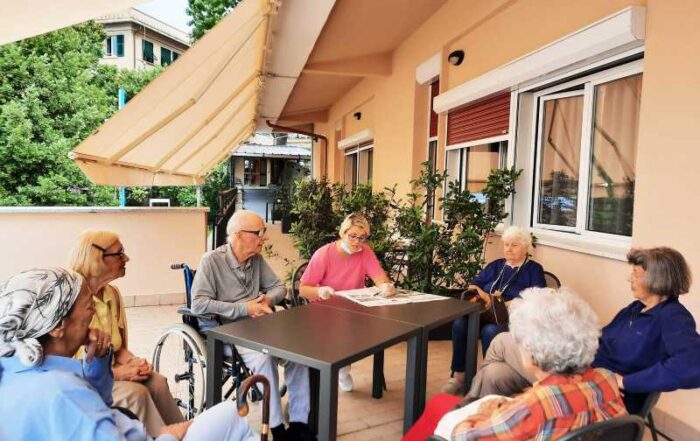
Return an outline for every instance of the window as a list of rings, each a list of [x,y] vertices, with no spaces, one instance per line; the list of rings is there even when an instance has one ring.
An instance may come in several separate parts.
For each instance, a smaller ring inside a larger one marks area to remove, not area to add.
[[[145,40],[142,41],[143,61],[144,61],[148,63],[154,63],[154,47],[152,42]]]
[[[162,66],[166,66],[170,64],[173,60],[172,59],[172,53],[169,49],[161,47],[161,57],[160,62]]]
[[[370,182],[372,177],[373,163],[373,142],[371,141],[352,147],[345,150],[344,182],[347,189],[353,189],[359,184]]]
[[[460,190],[467,190],[475,195],[480,202],[485,203],[485,198],[482,193],[492,169],[502,168],[506,166],[507,146],[507,140],[494,142],[480,143],[476,140],[475,145],[447,150],[446,155],[446,163],[447,181],[445,189],[446,195],[451,182],[456,182]]]
[[[437,169],[437,155],[438,133],[438,116],[433,107],[433,100],[439,93],[439,78],[429,85],[429,107],[428,130],[428,146],[427,159],[430,163],[430,172],[434,174]],[[436,195],[433,191],[431,191],[426,195],[427,201],[426,211],[428,219],[433,219],[435,215]]]
[[[173,62],[177,60],[179,58],[180,54],[174,51],[172,53],[172,60]]]
[[[641,63],[633,63],[582,78],[536,93],[535,100],[537,122],[535,138],[535,185],[533,224],[539,228],[587,236],[611,235],[625,237],[632,236],[635,177],[635,166],[642,80]]]
[[[263,158],[256,158],[246,157],[244,160],[244,185],[249,186],[259,186],[263,187],[267,186],[267,159]]]
[[[114,56],[119,57],[124,57],[124,35],[113,35],[111,36],[107,36],[105,40],[105,48],[104,55],[108,57]]]

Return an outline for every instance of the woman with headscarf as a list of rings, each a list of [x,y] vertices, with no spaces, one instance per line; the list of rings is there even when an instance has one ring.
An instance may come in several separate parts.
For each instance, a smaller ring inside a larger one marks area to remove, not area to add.
[[[29,270],[0,283],[0,422],[0,439],[16,441],[55,440],[87,441],[118,440],[141,441],[150,440],[142,423],[129,418],[117,410],[110,409],[113,378],[111,368],[112,353],[109,336],[89,328],[94,312],[92,294],[77,272],[60,268]],[[244,419],[238,417],[233,402],[224,402],[203,413],[194,420],[162,427],[157,441],[192,440],[222,440],[231,441],[252,440],[257,438]],[[88,348],[83,360],[72,357],[82,344]]]
[[[155,372],[148,361],[135,355],[128,349],[128,329],[123,300],[118,289],[110,283],[125,275],[128,257],[118,235],[112,231],[100,230],[88,230],[81,233],[70,254],[68,266],[83,276],[95,302],[95,313],[89,328],[111,335],[111,343],[114,353],[112,370],[115,380],[112,393],[115,406],[126,408],[135,414],[145,425],[150,435],[155,436],[163,426],[184,421],[183,415],[174,400],[165,377]]]

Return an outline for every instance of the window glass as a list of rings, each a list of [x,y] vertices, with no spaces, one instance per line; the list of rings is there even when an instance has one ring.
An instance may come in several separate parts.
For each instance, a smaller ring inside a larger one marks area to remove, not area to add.
[[[117,35],[116,38],[116,53],[117,57],[124,57],[124,35]]]
[[[142,44],[143,54],[143,59],[145,62],[152,63],[154,62],[154,50],[153,43],[149,41],[145,40],[143,40],[143,46]]]
[[[358,183],[365,183],[371,181],[372,165],[372,149],[367,149],[359,152]]]
[[[357,183],[357,154],[345,154],[344,176],[344,180],[346,189],[351,189],[356,187]]]
[[[430,163],[430,169],[431,173],[435,174],[437,167],[437,140],[433,140],[428,142],[428,160]],[[431,219],[435,216],[435,210],[436,194],[427,194],[428,201],[427,206],[427,211]]]
[[[161,47],[161,59],[160,61],[162,66],[166,66],[172,63],[172,53],[169,49]]]
[[[478,200],[483,203],[485,199],[481,192],[487,184],[488,177],[492,169],[499,169],[501,160],[501,144],[505,150],[506,141],[501,143],[493,143],[466,148],[466,186],[467,190],[475,194]]]
[[[594,115],[591,154],[591,170],[589,184],[587,229],[592,231],[631,236],[632,228],[635,176],[635,165],[638,137],[639,113],[642,79],[642,74],[636,75],[597,85],[594,92]]]
[[[544,100],[541,106],[540,159],[540,173],[538,219],[539,223],[561,226],[576,227],[578,193],[579,167],[581,144],[583,109],[583,95],[571,96]]]
[[[173,62],[177,60],[179,58],[180,54],[176,52],[173,51],[172,54],[172,60]]]
[[[105,39],[105,48],[104,55],[107,56],[111,56],[112,54],[112,38],[113,37],[109,36]]]
[[[457,182],[461,188],[461,181],[462,155],[463,149],[456,149],[454,150],[448,150],[446,153],[446,168],[447,178],[445,194],[446,195],[449,188],[449,183],[453,182]]]

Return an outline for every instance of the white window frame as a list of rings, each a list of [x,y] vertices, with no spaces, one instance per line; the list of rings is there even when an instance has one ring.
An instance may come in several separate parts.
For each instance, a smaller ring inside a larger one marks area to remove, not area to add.
[[[532,94],[532,107],[529,111],[531,128],[530,138],[524,147],[521,142],[518,147],[525,148],[521,153],[528,155],[531,159],[530,163],[534,169],[530,183],[533,189],[530,199],[524,198],[517,203],[517,211],[521,213],[526,209],[529,214],[530,223],[533,227],[533,232],[538,238],[539,243],[611,258],[624,261],[632,242],[632,237],[592,231],[587,230],[588,196],[591,173],[590,158],[592,143],[592,119],[594,92],[596,86],[623,78],[644,73],[642,58],[634,61],[575,79]],[[540,119],[539,102],[541,97],[554,94],[577,85],[583,85],[584,100],[581,154],[579,169],[579,187],[577,211],[577,225],[573,229],[565,227],[538,223],[540,156]],[[556,82],[555,77],[549,82]],[[524,115],[519,111],[520,116]]]
[[[373,150],[374,146],[374,141],[371,144],[360,147],[360,144],[347,148],[343,151],[347,161],[347,156],[357,155],[357,168],[355,177],[357,185],[361,184],[360,179],[360,172],[361,174],[360,165],[360,152],[368,150]],[[367,182],[372,182],[372,177],[370,176]],[[345,178],[345,174],[343,170],[343,178]],[[344,183],[346,186],[347,184],[345,181]]]

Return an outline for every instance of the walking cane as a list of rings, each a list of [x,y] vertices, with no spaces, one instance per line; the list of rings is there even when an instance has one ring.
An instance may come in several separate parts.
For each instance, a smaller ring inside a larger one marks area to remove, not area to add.
[[[246,397],[250,387],[257,383],[262,383],[263,387],[262,418],[261,441],[267,441],[269,430],[269,412],[270,388],[268,379],[264,376],[259,374],[256,374],[249,377],[244,381],[242,382],[237,391],[236,398],[236,402],[238,413],[241,417],[245,417],[249,413],[249,408]]]

